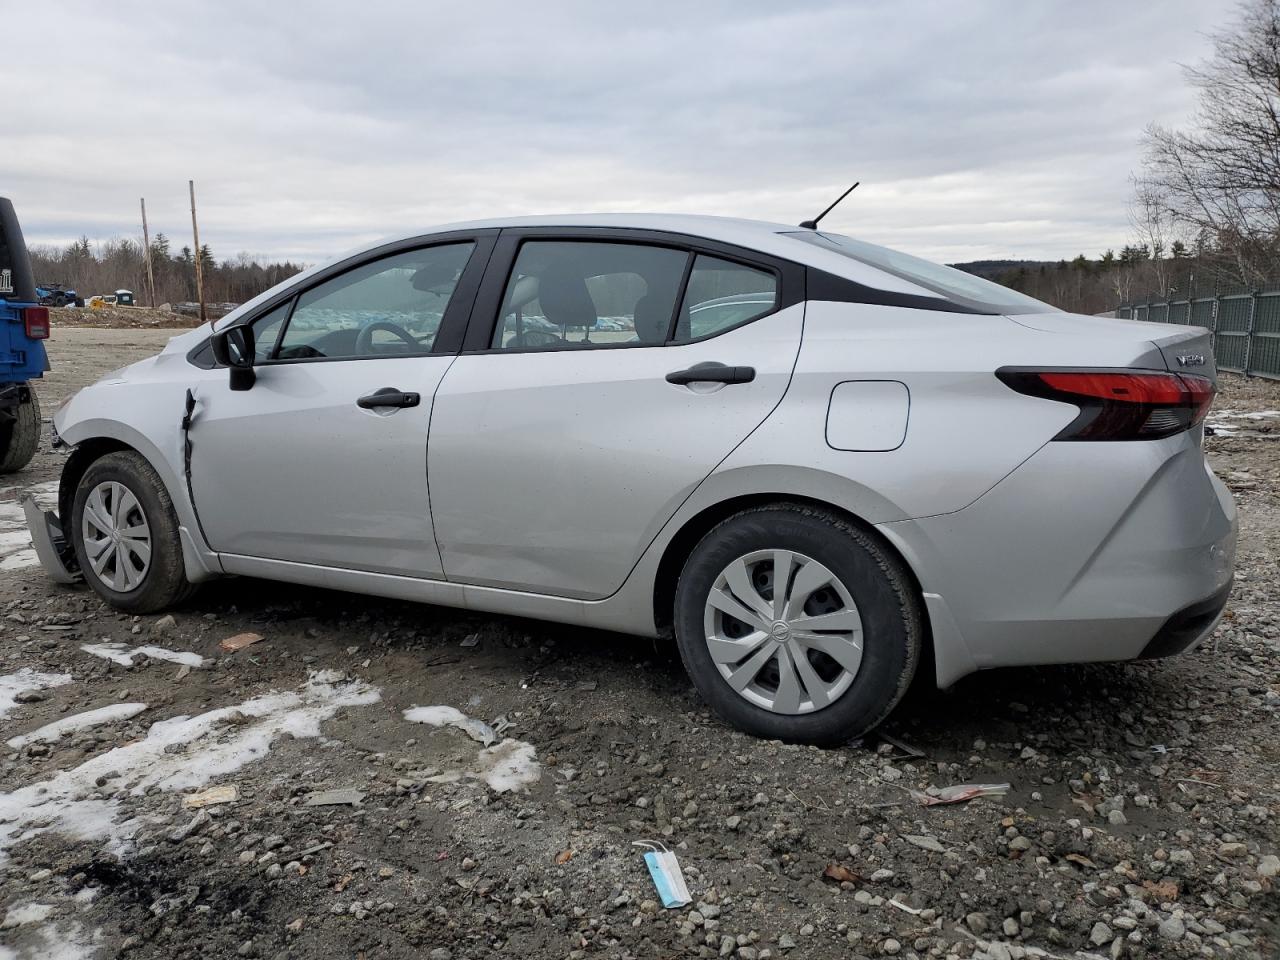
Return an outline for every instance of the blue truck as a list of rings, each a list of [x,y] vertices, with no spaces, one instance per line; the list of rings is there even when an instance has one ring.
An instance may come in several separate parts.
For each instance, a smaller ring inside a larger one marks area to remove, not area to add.
[[[29,257],[13,205],[10,200],[0,197],[0,474],[12,473],[27,466],[37,450],[41,425],[40,406],[31,382],[42,377],[50,368],[44,342],[49,337],[50,321],[48,306],[40,305]]]

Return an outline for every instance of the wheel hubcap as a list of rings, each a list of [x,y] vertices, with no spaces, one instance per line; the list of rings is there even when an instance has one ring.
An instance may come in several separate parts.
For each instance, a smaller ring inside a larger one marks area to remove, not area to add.
[[[722,677],[743,699],[772,712],[791,715],[806,714],[830,705],[849,689],[861,665],[863,643],[862,621],[850,592],[826,566],[806,556],[786,549],[752,552],[729,563],[715,580],[704,608],[704,631],[709,652]]]
[[[136,496],[124,485],[115,481],[104,481],[93,488],[85,502],[81,532],[86,555],[94,572],[102,582],[117,592],[126,593],[139,587],[149,570],[152,551],[152,541],[148,521]]]

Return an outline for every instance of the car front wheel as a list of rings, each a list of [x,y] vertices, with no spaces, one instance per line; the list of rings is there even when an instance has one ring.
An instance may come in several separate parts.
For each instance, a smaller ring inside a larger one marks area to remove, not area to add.
[[[150,613],[183,600],[192,589],[185,577],[178,523],[169,495],[157,473],[143,456],[131,450],[107,454],[90,465],[80,480],[74,497],[71,524],[76,555],[85,579],[94,590],[115,607],[133,613]]]
[[[882,721],[908,690],[920,656],[924,628],[920,605],[901,559],[864,531],[838,514],[798,505],[776,505],[744,511],[722,522],[703,538],[688,557],[677,586],[674,624],[682,658],[701,696],[729,723],[756,735],[793,742],[833,745],[864,733]]]

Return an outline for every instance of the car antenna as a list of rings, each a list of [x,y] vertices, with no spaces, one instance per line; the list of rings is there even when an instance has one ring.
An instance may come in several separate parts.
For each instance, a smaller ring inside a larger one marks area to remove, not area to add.
[[[802,228],[816,230],[818,222],[823,218],[852,192],[859,186],[860,181],[855,183],[850,187],[816,217],[811,220],[802,221],[799,225]]]

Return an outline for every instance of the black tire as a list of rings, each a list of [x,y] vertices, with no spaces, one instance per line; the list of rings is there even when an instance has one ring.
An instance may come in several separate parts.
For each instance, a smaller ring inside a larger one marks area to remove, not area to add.
[[[41,430],[41,409],[35,391],[31,389],[29,402],[19,404],[15,412],[16,419],[0,424],[0,474],[12,473],[22,469],[32,460],[38,448]]]
[[[912,581],[901,560],[877,540],[839,514],[797,505],[780,504],[751,509],[730,517],[711,530],[690,553],[677,584],[674,615],[675,631],[682,658],[699,694],[723,720],[740,729],[765,738],[825,746],[838,745],[875,727],[887,717],[912,683],[924,640],[924,620]],[[851,595],[862,622],[862,659],[847,689],[828,705],[807,713],[780,714],[749,701],[730,686],[711,657],[703,625],[706,601],[721,572],[736,559],[760,550],[792,550],[819,562],[835,575]]]
[[[187,598],[194,589],[186,579],[178,523],[171,499],[162,481],[145,457],[135,451],[122,451],[105,455],[90,465],[81,478],[75,493],[69,530],[79,565],[87,583],[115,608],[132,613],[151,613],[170,607]],[[98,576],[88,558],[84,541],[83,522],[86,501],[97,486],[108,481],[120,483],[136,498],[150,531],[151,541],[151,558],[140,583],[130,591],[118,591]]]

